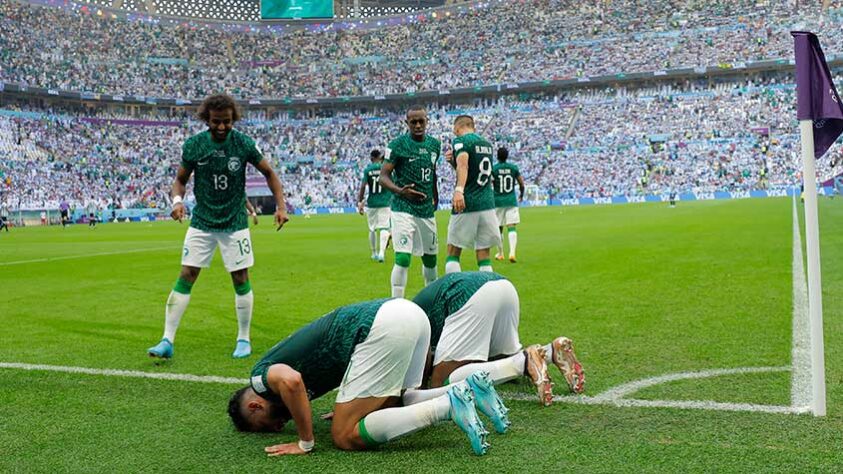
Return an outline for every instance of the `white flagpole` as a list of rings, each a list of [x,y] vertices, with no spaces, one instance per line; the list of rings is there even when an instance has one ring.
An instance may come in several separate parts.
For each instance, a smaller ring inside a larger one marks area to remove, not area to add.
[[[814,151],[813,120],[800,120],[803,169],[805,226],[806,234],[808,281],[812,383],[812,409],[814,416],[826,416],[826,390],[825,383],[821,280],[816,178]]]

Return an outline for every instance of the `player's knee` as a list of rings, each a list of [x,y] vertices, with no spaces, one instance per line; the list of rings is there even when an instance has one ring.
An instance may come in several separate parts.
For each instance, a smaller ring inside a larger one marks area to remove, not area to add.
[[[437,255],[426,254],[422,256],[422,262],[424,266],[428,268],[432,268],[436,267],[437,263]]]
[[[332,424],[331,430],[332,440],[336,447],[341,450],[358,450],[365,449],[365,444],[359,436],[355,435],[353,425],[350,428],[341,423],[338,424]],[[333,423],[338,423],[335,419]]]
[[[410,266],[411,258],[411,254],[402,252],[397,252],[395,255],[395,264],[402,267],[407,268]]]
[[[180,278],[184,279],[190,283],[194,283],[198,277],[200,272],[200,268],[188,266],[182,266],[180,274]]]
[[[231,272],[232,281],[235,287],[243,285],[249,281],[248,269],[236,270],[238,271]]]

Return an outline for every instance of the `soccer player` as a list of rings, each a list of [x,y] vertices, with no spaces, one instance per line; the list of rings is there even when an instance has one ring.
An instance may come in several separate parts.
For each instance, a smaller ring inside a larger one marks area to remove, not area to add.
[[[61,223],[63,228],[67,228],[66,227],[70,220],[69,211],[70,206],[66,200],[62,200],[60,204]]]
[[[369,241],[372,259],[383,264],[385,250],[389,240],[390,210],[391,193],[379,183],[380,171],[383,165],[383,159],[381,151],[376,149],[370,152],[371,163],[364,168],[361,184],[358,191],[357,202],[358,211],[362,216],[364,212],[364,192],[368,187],[368,197],[365,203],[369,234]],[[380,239],[380,245],[378,250],[378,232]]]
[[[503,235],[504,227],[507,231],[510,251],[509,256],[510,262],[515,263],[516,259],[517,236],[516,225],[520,223],[520,215],[518,205],[523,200],[526,186],[517,166],[507,162],[509,155],[508,148],[500,147],[497,151],[497,162],[492,169],[492,180],[494,192],[495,207],[501,235],[501,245],[495,258],[500,261],[504,260]],[[515,194],[515,185],[517,181],[519,188],[519,195],[517,200]]]
[[[310,401],[338,388],[332,419],[331,434],[335,445],[342,450],[360,450],[370,448],[422,429],[439,421],[451,420],[466,433],[476,454],[484,454],[488,446],[485,441],[486,432],[474,406],[490,416],[498,432],[505,432],[508,425],[507,410],[497,395],[486,373],[471,374],[464,383],[430,390],[417,390],[421,384],[429,346],[430,327],[423,311],[412,302],[402,299],[381,299],[341,307],[300,329],[270,349],[251,371],[250,384],[234,393],[229,402],[228,412],[236,428],[241,431],[278,431],[292,418],[300,441],[266,447],[268,455],[304,454],[312,450],[315,444]]]
[[[434,213],[439,199],[437,182],[436,167],[441,151],[441,141],[426,135],[428,118],[424,107],[414,106],[407,113],[405,121],[409,132],[393,140],[386,149],[385,160],[380,172],[380,184],[393,193],[391,204],[391,231],[395,256],[395,263],[391,275],[392,297],[404,297],[411,255],[422,257],[424,284],[429,284],[438,277],[437,258],[438,250],[437,229]]]
[[[547,363],[553,363],[561,371],[571,392],[580,393],[584,390],[584,372],[574,353],[572,341],[565,337],[558,337],[546,346],[533,345],[522,351],[518,330],[520,316],[519,297],[513,285],[501,275],[491,272],[462,272],[448,274],[422,290],[413,300],[427,314],[431,327],[431,347],[433,351],[431,386],[458,382],[477,370],[488,371],[494,384],[501,383],[526,375],[537,388],[540,401],[544,406],[552,402],[552,384],[547,371]]]
[[[452,203],[453,207],[448,228],[448,252],[445,273],[461,272],[459,259],[463,248],[475,248],[479,270],[491,272],[490,248],[501,244],[495,208],[494,194],[491,184],[492,162],[492,144],[476,134],[474,119],[467,115],[460,115],[455,119],[454,126],[455,139],[453,143],[453,150],[449,150],[447,157],[456,170],[456,184]]]
[[[0,230],[5,229],[8,234],[9,230],[9,224],[8,226],[10,211],[9,213],[9,208],[7,204],[3,203],[0,207]]]
[[[245,168],[247,163],[255,167],[264,177],[276,201],[275,222],[279,230],[288,220],[281,182],[252,139],[232,127],[240,117],[240,111],[234,99],[227,95],[220,94],[207,97],[199,107],[198,116],[209,126],[207,130],[189,138],[183,145],[181,163],[173,184],[171,217],[181,222],[185,215],[184,194],[191,175],[195,174],[194,191],[196,202],[189,228],[185,236],[181,272],[167,301],[165,313],[165,326],[162,341],[147,350],[150,357],[171,358],[176,331],[190,300],[191,290],[202,268],[208,268],[218,245],[226,270],[230,273],[235,292],[235,308],[238,324],[238,335],[233,357],[240,358],[251,355],[250,328],[254,298],[249,279],[248,268],[254,264],[254,257],[245,208]]]

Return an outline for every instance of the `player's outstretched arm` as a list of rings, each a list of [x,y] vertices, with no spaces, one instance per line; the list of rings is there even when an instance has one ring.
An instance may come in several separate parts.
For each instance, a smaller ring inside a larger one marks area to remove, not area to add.
[[[171,197],[173,204],[171,213],[171,217],[175,220],[182,222],[185,216],[185,207],[183,203],[183,199],[186,192],[186,187],[192,173],[192,171],[180,166],[172,187]]]
[[[300,442],[278,444],[264,448],[268,456],[275,456],[291,454],[306,454],[309,450],[302,449],[302,444],[310,444],[311,448],[314,441],[311,407],[303,380],[300,373],[285,364],[276,364],[271,366],[267,374],[267,381],[272,390],[280,396],[295,423]]]
[[[286,204],[284,196],[283,187],[277,175],[268,163],[268,160],[264,159],[259,162],[256,166],[258,170],[265,178],[268,186],[276,202],[276,210],[274,215],[275,223],[277,226],[277,231],[281,229],[285,223],[289,221],[286,209]]]
[[[415,190],[413,184],[406,185],[400,188],[395,184],[391,178],[395,165],[389,162],[384,162],[380,172],[379,182],[383,187],[396,194],[406,199],[414,201],[420,201],[426,198],[425,194],[419,191]]]
[[[467,179],[469,154],[465,152],[460,152],[456,158],[456,169],[457,181],[452,202],[453,208],[456,213],[462,212],[465,208],[464,189]]]

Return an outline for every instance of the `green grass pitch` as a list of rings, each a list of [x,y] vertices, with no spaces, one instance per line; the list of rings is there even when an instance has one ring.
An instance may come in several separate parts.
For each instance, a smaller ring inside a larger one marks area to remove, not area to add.
[[[447,422],[371,452],[345,453],[331,447],[328,422],[315,420],[317,451],[306,457],[266,458],[262,447],[297,438],[290,425],[277,436],[235,433],[225,412],[230,385],[0,369],[0,472],[680,472],[839,472],[843,466],[843,365],[843,200],[820,201],[829,417],[822,419],[801,415],[569,404],[560,402],[546,409],[531,401],[509,401],[513,426],[508,435],[490,435],[492,447],[486,457],[474,457],[465,438]],[[522,296],[521,336],[523,344],[546,342],[556,335],[572,336],[587,373],[586,394],[593,396],[618,385],[653,376],[709,369],[790,365],[792,300],[792,215],[790,198],[680,203],[674,210],[663,204],[522,209],[518,264],[495,262],[495,269],[512,280]],[[16,229],[0,236],[0,362],[9,362],[244,377],[262,352],[298,327],[339,305],[388,295],[391,254],[384,265],[370,262],[363,216],[296,217],[279,233],[266,218],[252,232],[257,262],[251,274],[255,297],[252,359],[230,359],[236,333],[232,287],[219,259],[199,277],[178,334],[174,361],[154,366],[144,352],[161,337],[165,299],[178,274],[180,250],[186,224],[167,223],[108,224],[91,231],[86,226]],[[679,381],[647,388],[634,397],[655,400],[696,400],[773,405],[790,404],[790,373],[778,372]],[[422,285],[421,262],[414,258],[407,295],[415,295]],[[527,385],[503,385],[507,397],[532,393]],[[329,410],[333,397],[327,396],[313,404],[316,414]],[[440,238],[444,241],[448,214],[439,213]],[[473,257],[463,256],[463,269],[476,269]]]

